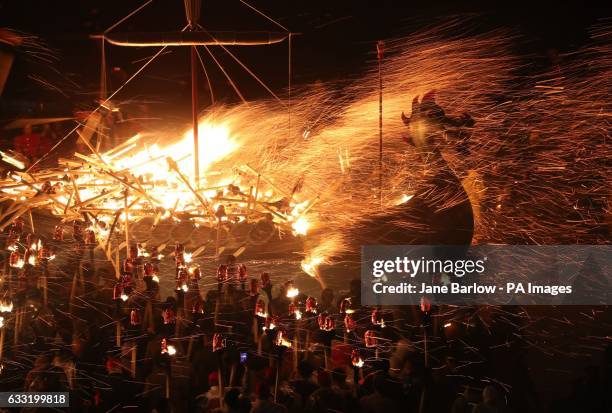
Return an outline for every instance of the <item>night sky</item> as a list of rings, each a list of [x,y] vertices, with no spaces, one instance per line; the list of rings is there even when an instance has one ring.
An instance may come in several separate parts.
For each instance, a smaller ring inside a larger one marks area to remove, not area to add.
[[[589,42],[589,27],[611,14],[602,2],[568,1],[523,1],[501,2],[478,1],[321,0],[299,1],[258,0],[251,3],[298,35],[293,40],[293,82],[298,85],[319,81],[335,81],[359,77],[374,57],[376,40],[407,36],[437,22],[460,16],[466,20],[465,31],[473,33],[502,28],[520,35],[522,39],[517,45],[517,52],[532,56],[533,61],[545,60],[550,53],[571,51]],[[49,64],[23,54],[18,56],[1,99],[5,101],[45,101],[47,113],[70,114],[74,107],[88,109],[97,94],[100,58],[99,45],[87,35],[101,32],[142,4],[142,0],[74,1],[11,0],[0,2],[0,27],[6,27],[39,36],[53,52],[58,61]],[[162,57],[117,97],[121,100],[152,103],[153,111],[188,119],[189,93],[188,49],[175,48]],[[202,8],[201,24],[208,29],[233,30],[278,30],[276,26],[235,0],[204,0]],[[280,95],[287,85],[287,42],[278,45],[244,48],[233,51]],[[186,23],[182,0],[154,0],[148,7],[113,31],[118,32],[178,30]],[[109,70],[115,67],[128,74],[133,73],[156,49],[121,48],[109,45],[107,51]],[[216,54],[249,100],[270,96],[227,56],[220,51]],[[209,59],[207,63],[216,97],[223,102],[232,103],[238,99],[222,74]],[[207,104],[208,93],[204,80],[200,83],[203,107]],[[110,75],[110,90],[121,84],[121,76]],[[33,75],[48,82],[53,87],[45,87],[31,79]],[[0,118],[7,119],[14,114],[4,113]]]

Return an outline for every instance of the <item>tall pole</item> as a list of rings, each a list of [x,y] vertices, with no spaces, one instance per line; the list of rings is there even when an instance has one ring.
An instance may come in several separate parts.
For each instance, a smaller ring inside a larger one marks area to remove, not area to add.
[[[382,175],[383,157],[383,99],[382,92],[383,94],[382,83],[382,64],[384,42],[378,40],[377,45],[378,68],[379,88],[379,200],[381,208],[383,207],[382,191],[383,179]]]
[[[199,145],[198,122],[198,89],[197,76],[198,58],[196,46],[191,46],[191,58],[190,64],[191,68],[192,114],[192,122],[194,149],[194,171],[195,189],[198,190],[200,186],[199,163]],[[191,31],[197,31],[201,8],[201,0],[185,0],[184,3],[187,22]]]
[[[289,33],[288,42],[288,135],[291,139],[291,89],[292,83],[291,85],[292,67],[292,35],[293,34]]]
[[[128,190],[126,189],[124,193],[124,208],[125,220],[124,227],[126,247],[126,258],[130,258],[130,248],[129,225],[129,213],[128,194]]]
[[[197,68],[197,51],[196,46],[191,46],[191,75],[192,97],[192,121],[194,149],[194,169],[195,187],[197,191],[200,185],[199,166],[199,146],[198,123],[198,113]]]
[[[104,36],[101,36],[100,39],[101,54],[100,77],[100,83],[99,98],[102,102],[106,99],[107,85],[106,63],[105,46],[105,40]]]

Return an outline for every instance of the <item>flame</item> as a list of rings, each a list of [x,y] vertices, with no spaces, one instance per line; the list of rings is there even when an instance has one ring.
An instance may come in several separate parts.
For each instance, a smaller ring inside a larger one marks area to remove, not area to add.
[[[287,289],[286,296],[288,298],[293,298],[299,295],[299,289],[296,289],[298,288],[292,286]]]
[[[307,218],[302,216],[292,223],[291,227],[292,226],[294,234],[301,235],[306,235],[310,226],[310,224]]]
[[[176,354],[176,348],[172,345],[167,344],[167,341],[164,337],[161,342],[161,354],[167,354],[170,356],[172,356]]]
[[[395,203],[396,206],[399,205],[406,203],[412,199],[414,195],[412,194],[403,194]]]
[[[138,256],[141,257],[149,257],[150,255],[148,251],[141,245],[137,245]]]
[[[301,261],[301,266],[302,270],[312,277],[318,277],[318,267],[324,262],[324,258],[321,256],[310,256]]]
[[[318,269],[320,265],[329,263],[332,257],[337,254],[342,253],[344,249],[344,241],[342,237],[336,234],[330,236],[326,236],[318,241],[318,243],[307,253],[306,257],[302,260],[301,265],[302,270],[310,276],[318,278],[319,276],[319,271]]]
[[[278,346],[286,347],[287,348],[291,348],[292,344],[289,340],[286,339],[282,331],[280,331],[277,336],[275,344]]]
[[[168,345],[167,347],[167,351],[168,355],[172,356],[176,354],[177,350],[176,349],[173,345]]]
[[[162,170],[167,170],[165,159],[168,155],[176,161],[181,171],[191,177],[194,177],[193,146],[193,130],[189,130],[183,134],[182,140],[165,147],[154,144],[134,154],[116,159],[120,152],[104,159],[120,169],[129,169],[133,175],[153,175],[156,179],[167,178],[170,173],[164,174]],[[206,120],[200,120],[198,127],[198,134],[200,146],[199,161],[200,171],[206,171],[214,163],[222,159],[240,147],[237,142],[231,135],[229,125],[225,123],[215,124]]]
[[[193,153],[193,132],[189,129],[179,141],[168,145],[158,143],[142,146],[143,135],[137,134],[129,140],[130,144],[101,154],[102,159],[113,171],[126,172],[146,183],[147,201],[154,202],[154,207],[162,207],[165,219],[173,215],[168,211],[181,211],[202,205],[176,171],[169,169],[167,157],[175,162],[181,175],[193,185],[194,170]],[[206,176],[205,172],[215,163],[221,160],[239,148],[238,142],[231,134],[228,122],[215,123],[205,119],[200,121],[198,131],[200,146],[199,160],[200,174],[200,184],[223,186],[233,182],[234,177],[214,175]],[[86,203],[91,200],[104,195],[103,191],[109,187],[109,182],[99,175],[93,174],[81,174],[74,179],[79,189],[79,199]],[[125,208],[125,200],[120,192],[115,196],[104,197],[99,201],[95,201],[96,207],[103,210],[120,211]],[[69,198],[63,194],[58,194],[57,199],[59,205],[54,206],[56,214],[61,215],[65,212],[61,205],[69,203]],[[143,208],[143,202],[132,202],[138,200],[129,196],[127,200],[132,212]],[[134,218],[137,214],[123,212],[119,217],[121,222]],[[95,228],[98,235],[107,236],[109,231]]]
[[[12,312],[13,308],[13,304],[12,301],[8,301],[4,300],[6,301],[0,301],[0,312],[5,313]]]
[[[307,210],[311,202],[307,200],[299,203],[291,203],[292,209],[289,218],[290,221],[292,221],[291,225],[294,235],[306,235],[311,227],[312,223],[309,218],[303,215]]]
[[[24,268],[22,267],[26,264],[25,263],[23,259],[24,258],[19,258],[15,264],[10,266],[14,267],[12,268]]]
[[[273,330],[277,327],[276,326],[273,322],[270,322],[269,325],[269,327],[266,327],[265,324],[262,328],[263,331],[265,331],[269,329],[269,330]]]
[[[22,170],[25,169],[25,163],[13,156],[5,152],[1,151],[0,152],[0,156],[4,162],[11,164],[17,168]]]

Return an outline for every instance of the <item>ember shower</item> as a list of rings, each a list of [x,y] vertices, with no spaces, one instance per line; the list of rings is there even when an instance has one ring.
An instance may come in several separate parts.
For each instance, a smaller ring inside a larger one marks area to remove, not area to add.
[[[438,103],[455,114],[470,113],[477,121],[469,140],[469,153],[458,151],[452,141],[442,149],[445,160],[461,179],[470,197],[476,220],[474,242],[505,243],[600,243],[605,241],[605,211],[609,211],[606,177],[600,162],[610,156],[609,125],[610,61],[608,44],[598,45],[567,57],[554,71],[527,77],[519,75],[526,61],[512,52],[514,43],[521,40],[503,31],[476,36],[453,36],[457,23],[388,42],[383,71],[384,142],[383,205],[388,206],[410,201],[411,196],[425,185],[425,176],[434,175],[441,162],[424,162],[401,140],[406,131],[400,119],[401,111],[409,112],[412,98],[436,89]],[[248,164],[288,192],[301,181],[300,192],[295,194],[296,204],[313,205],[304,216],[307,230],[304,267],[312,273],[317,264],[330,260],[345,249],[350,241],[345,239],[346,229],[381,212],[378,196],[377,147],[378,92],[375,65],[370,73],[352,81],[349,85],[304,87],[291,101],[291,112],[272,101],[217,108],[205,120],[211,124],[223,124],[230,132],[234,148],[221,156],[211,166],[211,170],[228,171],[233,165]],[[444,199],[443,204],[452,206],[456,195],[431,189],[428,193]],[[420,222],[397,222],[409,231]],[[203,157],[212,146],[204,143]],[[225,180],[240,183],[234,176]]]

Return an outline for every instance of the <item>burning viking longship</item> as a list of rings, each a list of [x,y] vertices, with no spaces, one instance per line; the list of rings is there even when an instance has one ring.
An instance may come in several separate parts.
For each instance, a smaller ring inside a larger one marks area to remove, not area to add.
[[[56,226],[64,225],[68,230],[71,222],[84,220],[110,258],[115,249],[124,247],[126,239],[153,247],[181,243],[192,250],[199,250],[209,257],[230,254],[261,258],[300,258],[304,253],[304,241],[309,229],[310,214],[316,211],[317,198],[303,199],[298,197],[302,183],[299,179],[293,188],[285,190],[247,164],[232,164],[229,170],[214,171],[214,157],[200,159],[205,171],[203,182],[209,183],[197,190],[191,182],[190,131],[180,142],[163,149],[155,145],[126,156],[143,138],[137,136],[102,154],[92,147],[92,155],[76,154],[76,159],[60,159],[60,167],[34,173],[14,172],[2,183],[4,196],[17,202],[4,210],[2,229],[35,207],[37,234],[51,234]],[[360,245],[380,244],[470,245],[473,231],[473,218],[470,202],[459,180],[445,163],[440,153],[440,134],[447,128],[469,127],[473,121],[467,117],[453,118],[446,116],[431,96],[425,96],[421,102],[414,101],[411,117],[404,117],[410,143],[433,163],[439,162],[438,173],[430,178],[429,188],[457,199],[454,206],[440,211],[432,193],[417,193],[405,202],[372,213],[370,219],[346,228],[346,238],[350,241],[345,253],[331,257],[329,266],[322,266],[321,273],[324,278],[339,271],[345,275],[359,263]],[[220,157],[235,147],[228,129],[221,125],[211,126],[203,122],[199,125],[203,136],[213,137],[208,152]],[[422,228],[404,229],[401,222],[418,222]],[[325,239],[325,228],[307,234]],[[429,124],[426,134],[418,123]]]
[[[4,231],[17,220],[25,218],[39,236],[50,238],[59,232],[86,229],[110,262],[118,263],[119,251],[128,251],[137,243],[159,252],[169,245],[179,243],[200,255],[215,259],[229,254],[246,258],[303,258],[302,267],[307,273],[329,279],[342,275],[344,279],[358,275],[360,246],[371,244],[470,244],[473,230],[471,205],[461,184],[440,154],[439,135],[449,128],[469,127],[474,122],[468,117],[454,118],[446,116],[431,93],[413,103],[411,118],[401,116],[409,131],[410,142],[432,162],[442,163],[438,174],[432,177],[429,187],[440,193],[457,195],[454,206],[441,211],[433,193],[416,193],[397,204],[373,211],[368,218],[345,227],[342,251],[329,253],[323,260],[304,244],[326,243],[325,225],[312,230],[310,217],[317,215],[318,196],[302,197],[303,178],[296,176],[291,186],[285,187],[247,163],[219,163],[227,154],[241,151],[228,126],[222,123],[214,124],[199,117],[197,93],[197,46],[250,45],[269,44],[290,38],[288,33],[251,33],[207,32],[198,25],[199,2],[186,2],[188,30],[174,33],[103,34],[102,39],[117,46],[185,46],[191,48],[193,125],[181,141],[163,147],[157,144],[148,146],[145,137],[139,134],[107,150],[102,150],[92,139],[104,113],[115,111],[109,96],[74,130],[90,153],[76,153],[72,159],[60,159],[58,167],[49,169],[33,168],[12,172],[0,182],[5,203],[0,218],[0,230]],[[422,229],[405,230],[404,222],[420,223]]]

